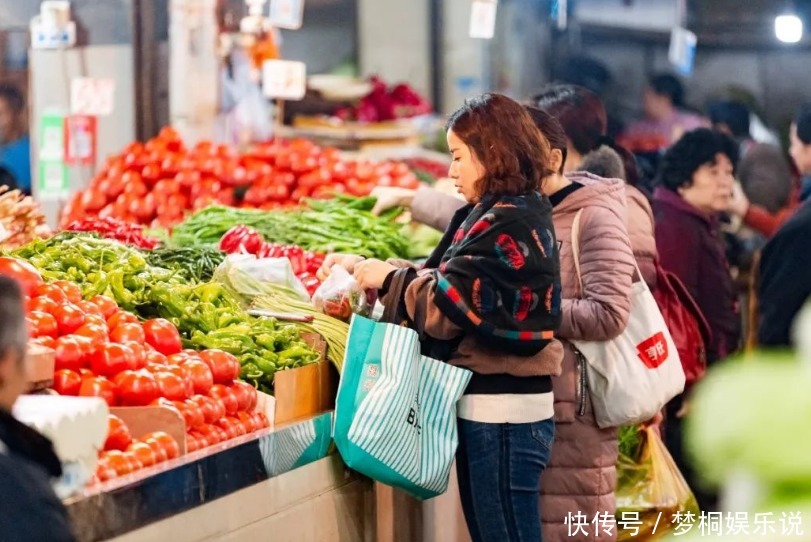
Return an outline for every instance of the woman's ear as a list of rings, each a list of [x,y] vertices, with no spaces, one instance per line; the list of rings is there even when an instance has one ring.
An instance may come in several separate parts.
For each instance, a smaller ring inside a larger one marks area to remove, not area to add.
[[[563,152],[559,149],[552,149],[550,155],[550,169],[556,173],[560,172],[561,168],[563,164]]]

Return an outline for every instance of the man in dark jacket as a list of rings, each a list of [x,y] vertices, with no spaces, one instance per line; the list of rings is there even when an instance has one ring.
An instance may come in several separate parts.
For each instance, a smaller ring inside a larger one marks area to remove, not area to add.
[[[26,386],[26,354],[27,336],[22,293],[17,283],[0,275],[0,375],[0,540],[7,542],[47,541],[52,542],[69,542],[74,540],[69,524],[66,511],[51,487],[50,478],[61,475],[61,465],[49,440],[34,430],[16,420],[11,413],[13,405]]]
[[[792,328],[796,317],[811,294],[811,216],[811,201],[806,201],[784,225],[764,248],[761,257],[759,291],[759,325],[758,336],[759,344],[764,347],[789,347],[792,342]]]

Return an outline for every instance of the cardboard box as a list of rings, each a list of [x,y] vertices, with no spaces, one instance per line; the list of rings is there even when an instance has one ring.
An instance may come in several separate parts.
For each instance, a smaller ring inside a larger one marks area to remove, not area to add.
[[[274,387],[275,407],[273,425],[279,425],[305,419],[329,410],[333,408],[335,395],[333,382],[338,382],[334,377],[334,368],[325,358],[327,345],[323,338],[316,334],[306,334],[301,337],[320,354],[320,362],[294,369],[280,371],[275,374],[274,381]]]
[[[27,354],[28,374],[28,393],[40,391],[49,387],[53,384],[54,373],[55,369],[55,350],[40,345],[32,344],[28,348]]]
[[[110,407],[110,413],[119,417],[127,425],[133,438],[139,439],[148,433],[159,431],[165,432],[172,436],[179,443],[181,456],[186,454],[186,430],[184,418],[179,412],[170,408],[155,406],[147,406],[143,407]]]

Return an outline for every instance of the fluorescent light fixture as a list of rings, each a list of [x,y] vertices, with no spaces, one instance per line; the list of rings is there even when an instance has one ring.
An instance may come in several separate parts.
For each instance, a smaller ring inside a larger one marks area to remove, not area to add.
[[[788,43],[797,43],[802,39],[803,31],[803,24],[801,19],[797,16],[793,14],[786,14],[784,15],[780,15],[775,18],[775,35],[781,42]]]

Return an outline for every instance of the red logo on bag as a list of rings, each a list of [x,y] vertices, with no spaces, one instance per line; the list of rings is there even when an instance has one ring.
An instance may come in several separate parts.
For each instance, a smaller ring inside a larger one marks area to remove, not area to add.
[[[638,356],[643,363],[650,369],[657,369],[669,356],[669,350],[667,342],[663,332],[659,332],[637,345]]]

